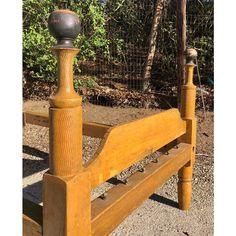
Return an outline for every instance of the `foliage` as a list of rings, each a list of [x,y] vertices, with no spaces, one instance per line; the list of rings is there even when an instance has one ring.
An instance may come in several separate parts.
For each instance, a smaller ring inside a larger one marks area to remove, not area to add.
[[[90,76],[80,76],[79,79],[74,79],[74,87],[76,91],[81,87],[89,87],[87,88],[95,87],[97,85],[96,81],[96,77],[94,76],[88,77]]]
[[[154,0],[72,0],[67,2],[66,7],[76,12],[80,17],[82,21],[83,30],[81,34],[74,43],[81,51],[79,55],[75,60],[75,73],[80,72],[79,61],[84,60],[88,61],[97,59],[101,56],[107,60],[119,63],[129,63],[129,52],[128,48],[134,48],[138,51],[143,50],[146,54],[147,46],[147,41],[151,28],[154,5]],[[41,1],[33,0],[23,0],[23,58],[24,74],[31,77],[54,81],[56,77],[55,74],[56,61],[54,56],[50,52],[50,47],[55,44],[55,40],[49,35],[47,27],[47,18],[52,11],[60,6],[61,1],[51,0],[45,0]],[[198,61],[200,66],[206,75],[213,75],[213,2],[201,0],[187,0],[187,38],[188,46],[197,47],[199,56]],[[158,77],[167,78],[173,78],[176,72],[176,55],[177,47],[176,24],[176,1],[167,0],[162,20],[158,32],[156,57],[154,63],[154,72],[158,74]],[[77,88],[81,86],[89,87],[97,84],[92,76],[85,80],[82,77],[74,82]]]
[[[193,47],[197,49],[198,53],[198,61],[200,72],[202,75],[203,82],[206,82],[209,78],[213,79],[214,69],[214,43],[213,36],[214,28],[213,21],[214,23],[213,16],[214,13],[213,8],[213,1],[197,1],[192,0],[188,2],[187,8],[189,8],[187,16],[188,28],[188,32],[187,33],[188,37],[187,41],[189,47]]]
[[[79,16],[82,22],[83,28],[83,33],[76,39],[75,46],[81,49],[80,59],[85,60],[91,58],[95,60],[96,58],[96,54],[97,50],[101,50],[103,54],[108,55],[109,53],[109,45],[110,41],[106,37],[107,32],[106,29],[106,17],[104,11],[104,5],[99,2],[100,1],[94,0],[85,0],[81,1],[76,1],[76,3],[70,5],[70,9],[76,12]]]
[[[197,49],[198,53],[198,62],[200,69],[200,73],[202,73],[202,82],[206,82],[207,77],[213,78],[213,55],[214,51],[213,49],[214,45],[213,40],[213,5],[212,1],[187,0],[187,47],[193,47]],[[175,11],[176,7],[176,1],[169,3],[161,23],[161,27],[159,27],[157,43],[157,59],[154,65],[154,71],[158,76],[158,78],[172,79],[176,72],[176,61],[177,43],[176,20],[176,15]]]
[[[50,52],[50,47],[55,44],[55,40],[49,34],[47,27],[47,20],[50,13],[55,9],[57,9],[60,4],[54,1],[48,0],[41,1],[33,0],[23,0],[23,64],[24,74],[31,77],[46,80],[54,81],[56,77],[55,73],[56,61],[54,56]],[[83,22],[87,22],[88,27],[77,39],[74,43],[75,46],[80,48],[81,52],[75,62],[91,58],[95,59],[96,51],[97,49],[101,50],[104,54],[108,54],[109,40],[106,39],[105,18],[103,13],[104,9],[103,5],[95,0],[85,0],[77,2],[71,2],[68,7],[72,10],[77,12]],[[76,62],[75,73],[79,72],[79,66]]]
[[[47,19],[49,14],[52,10],[52,6],[49,0],[42,1],[32,0],[24,0],[23,3],[23,64],[24,72],[30,76],[34,78],[40,78],[46,80],[51,80],[55,70],[56,60],[50,52],[51,45],[55,44],[55,40],[49,35],[47,28]]]

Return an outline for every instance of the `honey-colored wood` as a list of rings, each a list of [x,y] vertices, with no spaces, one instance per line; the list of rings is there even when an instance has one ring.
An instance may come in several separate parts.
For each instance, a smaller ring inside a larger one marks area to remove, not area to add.
[[[96,236],[107,235],[147,198],[159,187],[160,187],[174,174],[184,165],[190,160],[191,146],[190,144],[180,144],[178,149],[174,148],[169,151],[169,155],[164,155],[158,158],[159,162],[157,163],[151,163],[146,166],[144,172],[138,172],[129,177],[127,184],[119,184],[108,191],[105,199],[97,198],[92,203],[92,235]]]
[[[91,231],[90,217],[91,213],[90,194],[90,176],[88,172],[85,172],[82,164],[82,109],[81,105],[82,99],[74,90],[73,85],[73,58],[79,51],[74,48],[65,48],[56,47],[52,50],[56,54],[58,61],[58,88],[56,94],[50,98],[49,119],[49,173],[44,174],[43,181],[43,236],[59,235],[64,236],[79,236],[77,235],[89,236]]]
[[[67,236],[87,236],[91,235],[91,210],[90,193],[91,195],[89,173],[84,172],[72,177],[60,177],[48,174],[45,174],[43,179],[44,185],[44,193],[43,200],[44,204],[43,211],[43,235],[46,236],[58,235]]]
[[[102,183],[112,177],[141,159],[159,149],[170,142],[184,134],[186,131],[186,122],[181,119],[179,111],[176,109],[170,109],[170,110],[151,116],[111,128],[107,133],[106,136],[91,163],[88,164],[87,170],[91,172],[91,184],[92,188]]]
[[[178,173],[179,178],[178,187],[178,200],[180,209],[184,210],[188,210],[190,208],[192,191],[192,180],[193,166],[195,161],[196,141],[196,124],[195,109],[196,91],[196,87],[193,83],[193,75],[195,64],[191,61],[186,64],[186,79],[185,83],[182,87],[181,94],[181,106],[180,110],[181,112],[181,116],[187,123],[187,129],[186,134],[179,138],[179,142],[183,142],[187,143],[191,145],[191,149],[190,160],[184,167],[182,167]]]
[[[50,116],[50,127],[49,131],[50,139],[49,145],[50,153],[49,163],[50,173],[59,176],[66,176],[75,175],[83,169],[82,162],[82,111],[81,107],[68,108],[64,109],[60,108],[53,108],[51,107],[49,112]]]
[[[112,126],[104,124],[97,123],[93,122],[83,122],[83,135],[92,137],[97,138],[104,138],[106,133]]]
[[[111,126],[109,125],[92,122],[85,122],[84,120],[82,128],[83,130],[83,135],[98,138],[104,138],[105,135],[109,128],[111,128]],[[24,117],[24,122],[29,124],[38,125],[44,127],[49,127],[49,120],[48,115],[47,113],[43,113],[26,111],[23,113]]]
[[[23,236],[42,236],[42,227],[39,223],[35,221],[31,218],[23,214]]]
[[[36,125],[44,127],[49,127],[49,118],[47,113],[35,112],[25,111],[23,112],[24,122],[25,124],[29,124]]]
[[[178,175],[179,179],[178,186],[178,198],[179,208],[182,210],[187,210],[190,208],[192,192],[192,179],[193,167],[191,163],[192,162],[189,162],[183,167],[179,170]]]

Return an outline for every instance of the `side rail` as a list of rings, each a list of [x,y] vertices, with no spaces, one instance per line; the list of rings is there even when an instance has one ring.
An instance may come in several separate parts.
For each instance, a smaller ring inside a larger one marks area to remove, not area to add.
[[[84,120],[82,125],[83,131],[83,135],[92,137],[97,138],[104,138],[105,135],[107,131],[111,126],[109,125],[92,122],[84,122]],[[36,125],[44,127],[49,127],[49,117],[48,113],[44,113],[36,112],[25,111],[24,113],[23,111],[23,116],[24,126],[26,123]]]
[[[93,160],[88,164],[87,169],[91,174],[91,186],[92,188],[104,182],[128,167],[164,146],[174,140],[186,133],[186,121],[182,120],[178,109],[171,109],[161,113],[141,119],[114,127],[109,130],[108,131],[102,143],[97,151]]]
[[[38,236],[42,235],[42,223],[43,219],[42,212],[42,206],[34,203],[26,199],[23,199],[23,236],[27,236],[31,235],[34,236]]]

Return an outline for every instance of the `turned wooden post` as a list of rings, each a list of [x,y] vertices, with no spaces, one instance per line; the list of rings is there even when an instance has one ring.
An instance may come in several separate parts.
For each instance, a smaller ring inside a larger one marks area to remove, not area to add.
[[[186,78],[184,84],[181,88],[181,105],[180,110],[182,118],[187,121],[187,130],[186,134],[181,137],[178,141],[191,144],[192,146],[191,161],[184,166],[178,173],[179,178],[178,189],[178,197],[179,205],[180,209],[184,210],[188,210],[190,206],[191,201],[192,187],[192,177],[193,165],[195,161],[196,139],[196,126],[195,109],[196,91],[196,87],[193,83],[193,74],[195,65],[194,62],[197,56],[196,50],[192,49],[187,49],[186,54],[186,59],[187,63],[186,66]]]
[[[56,94],[50,97],[49,120],[50,123],[49,128],[50,136],[49,145],[50,151],[49,172],[44,175],[43,180],[43,236],[59,235],[64,236],[86,236],[91,234],[91,227],[90,184],[89,173],[85,172],[82,163],[82,109],[81,105],[82,99],[74,90],[73,83],[73,58],[80,51],[72,46],[72,42],[77,36],[81,30],[80,21],[78,17],[75,13],[68,10],[56,10],[49,16],[48,24],[50,33],[57,39],[57,45],[51,49],[56,56],[58,61],[58,88]]]

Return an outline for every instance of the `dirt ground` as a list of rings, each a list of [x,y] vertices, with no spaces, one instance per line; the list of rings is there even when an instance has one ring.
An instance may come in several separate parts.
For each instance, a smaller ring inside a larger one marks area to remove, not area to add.
[[[213,235],[213,184],[214,186],[213,171],[214,160],[213,153],[213,123],[214,117],[213,112],[207,112],[207,119],[203,119],[202,111],[197,112],[198,121],[197,150],[196,164],[194,170],[192,204],[190,210],[185,212],[178,209],[177,198],[177,176],[170,177],[170,180],[159,189],[116,228],[110,235],[115,236],[135,235],[140,236],[173,236],[181,235],[198,236]],[[23,196],[39,204],[42,204],[41,193],[43,173],[48,170],[48,129],[46,128],[27,124],[24,128],[23,147]],[[160,110],[129,108],[116,108],[97,106],[89,104],[83,104],[83,118],[87,121],[92,121],[109,124],[113,125],[143,117],[159,112]],[[85,162],[92,157],[100,143],[100,139],[87,137],[83,137],[83,154]],[[25,101],[23,110],[40,111],[48,112],[48,102],[44,101]],[[137,169],[139,165],[144,165],[149,162],[153,156],[149,156],[143,161],[121,173],[118,177],[123,178],[127,177]],[[92,191],[91,198],[94,199],[113,186],[109,183],[105,183]]]

